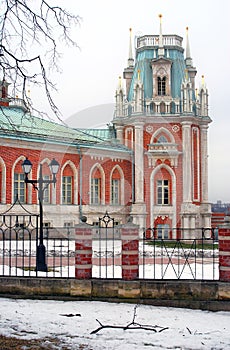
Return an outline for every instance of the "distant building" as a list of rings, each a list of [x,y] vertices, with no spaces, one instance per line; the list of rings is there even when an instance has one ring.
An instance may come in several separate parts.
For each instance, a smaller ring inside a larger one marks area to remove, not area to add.
[[[44,177],[49,178],[48,164],[54,156],[61,165],[57,178],[57,184],[48,188],[45,194],[44,207],[45,221],[47,225],[55,226],[74,225],[78,223],[82,215],[87,216],[89,223],[95,223],[106,211],[119,223],[125,223],[131,214],[134,223],[142,227],[157,227],[162,237],[177,238],[169,228],[182,227],[192,229],[198,227],[211,227],[211,206],[208,201],[208,170],[207,137],[208,127],[211,120],[208,114],[208,91],[203,78],[198,89],[195,83],[196,69],[193,65],[187,31],[186,50],[182,45],[182,37],[177,35],[163,34],[160,17],[160,29],[158,34],[141,36],[136,39],[136,51],[134,60],[132,50],[131,30],[130,38],[128,64],[124,71],[125,89],[120,78],[116,92],[115,111],[111,126],[105,129],[74,129],[32,116],[20,99],[10,99],[8,95],[8,84],[2,80],[0,91],[0,118],[1,122],[0,139],[0,208],[2,213],[12,204],[17,196],[32,211],[36,211],[37,195],[30,185],[25,186],[21,163],[27,156],[33,164],[32,178],[38,176],[38,164],[43,163]]]
[[[220,200],[215,203],[212,203],[211,205],[212,213],[211,222],[211,226],[214,228],[219,227],[219,226],[224,224],[224,221],[226,216],[230,216],[230,203],[223,203]]]

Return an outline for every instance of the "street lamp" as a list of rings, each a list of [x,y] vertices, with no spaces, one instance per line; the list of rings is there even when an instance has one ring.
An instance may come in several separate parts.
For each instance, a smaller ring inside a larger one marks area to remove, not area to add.
[[[55,184],[57,180],[56,179],[56,175],[59,169],[59,163],[53,158],[49,165],[50,170],[53,176],[52,180],[44,180],[42,173],[42,164],[39,165],[39,178],[35,180],[27,178],[32,168],[32,164],[27,157],[22,164],[22,168],[25,175],[25,183],[28,184],[28,183],[32,184],[34,188],[38,191],[38,197],[40,213],[40,221],[39,240],[39,244],[37,245],[36,264],[36,271],[43,271],[48,272],[46,261],[46,256],[45,247],[43,243],[43,204],[44,192],[48,187],[51,183]]]

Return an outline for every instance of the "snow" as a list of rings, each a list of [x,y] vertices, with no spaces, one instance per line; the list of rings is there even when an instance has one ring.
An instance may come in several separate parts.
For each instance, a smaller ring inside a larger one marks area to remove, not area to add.
[[[149,330],[137,329],[105,328],[94,334],[90,333],[99,327],[97,319],[104,325],[125,326],[133,321],[135,305],[126,303],[113,303],[94,301],[65,301],[43,300],[28,300],[1,298],[0,325],[0,334],[7,336],[19,337],[25,339],[43,339],[47,337],[57,338],[63,346],[67,346],[71,349],[77,349],[80,345],[85,349],[97,350],[112,349],[120,350],[161,349],[230,349],[230,312],[211,312],[207,311],[138,305],[136,311],[135,322],[143,325],[160,326],[156,328],[157,332]],[[169,327],[160,332],[161,327]]]

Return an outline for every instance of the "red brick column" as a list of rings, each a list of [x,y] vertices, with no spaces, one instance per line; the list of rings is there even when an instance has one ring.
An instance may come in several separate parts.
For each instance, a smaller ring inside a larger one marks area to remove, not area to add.
[[[92,278],[92,226],[89,225],[85,223],[80,223],[82,224],[77,225],[75,231],[75,278],[78,279],[88,279]]]
[[[121,229],[122,251],[122,279],[127,280],[133,280],[138,278],[139,274],[139,228],[137,225],[131,224],[126,224],[128,225],[123,225]]]
[[[230,221],[225,220],[226,222],[225,224],[220,226],[218,231],[219,245],[219,280],[222,281],[226,281],[230,282]]]

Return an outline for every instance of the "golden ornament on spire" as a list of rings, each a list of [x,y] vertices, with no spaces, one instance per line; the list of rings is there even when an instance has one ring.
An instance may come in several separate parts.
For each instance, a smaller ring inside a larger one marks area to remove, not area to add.
[[[202,77],[202,86],[206,85],[205,84],[204,75],[202,75],[201,79]]]
[[[118,83],[119,87],[120,89],[122,87],[121,76],[119,76],[119,85]]]

